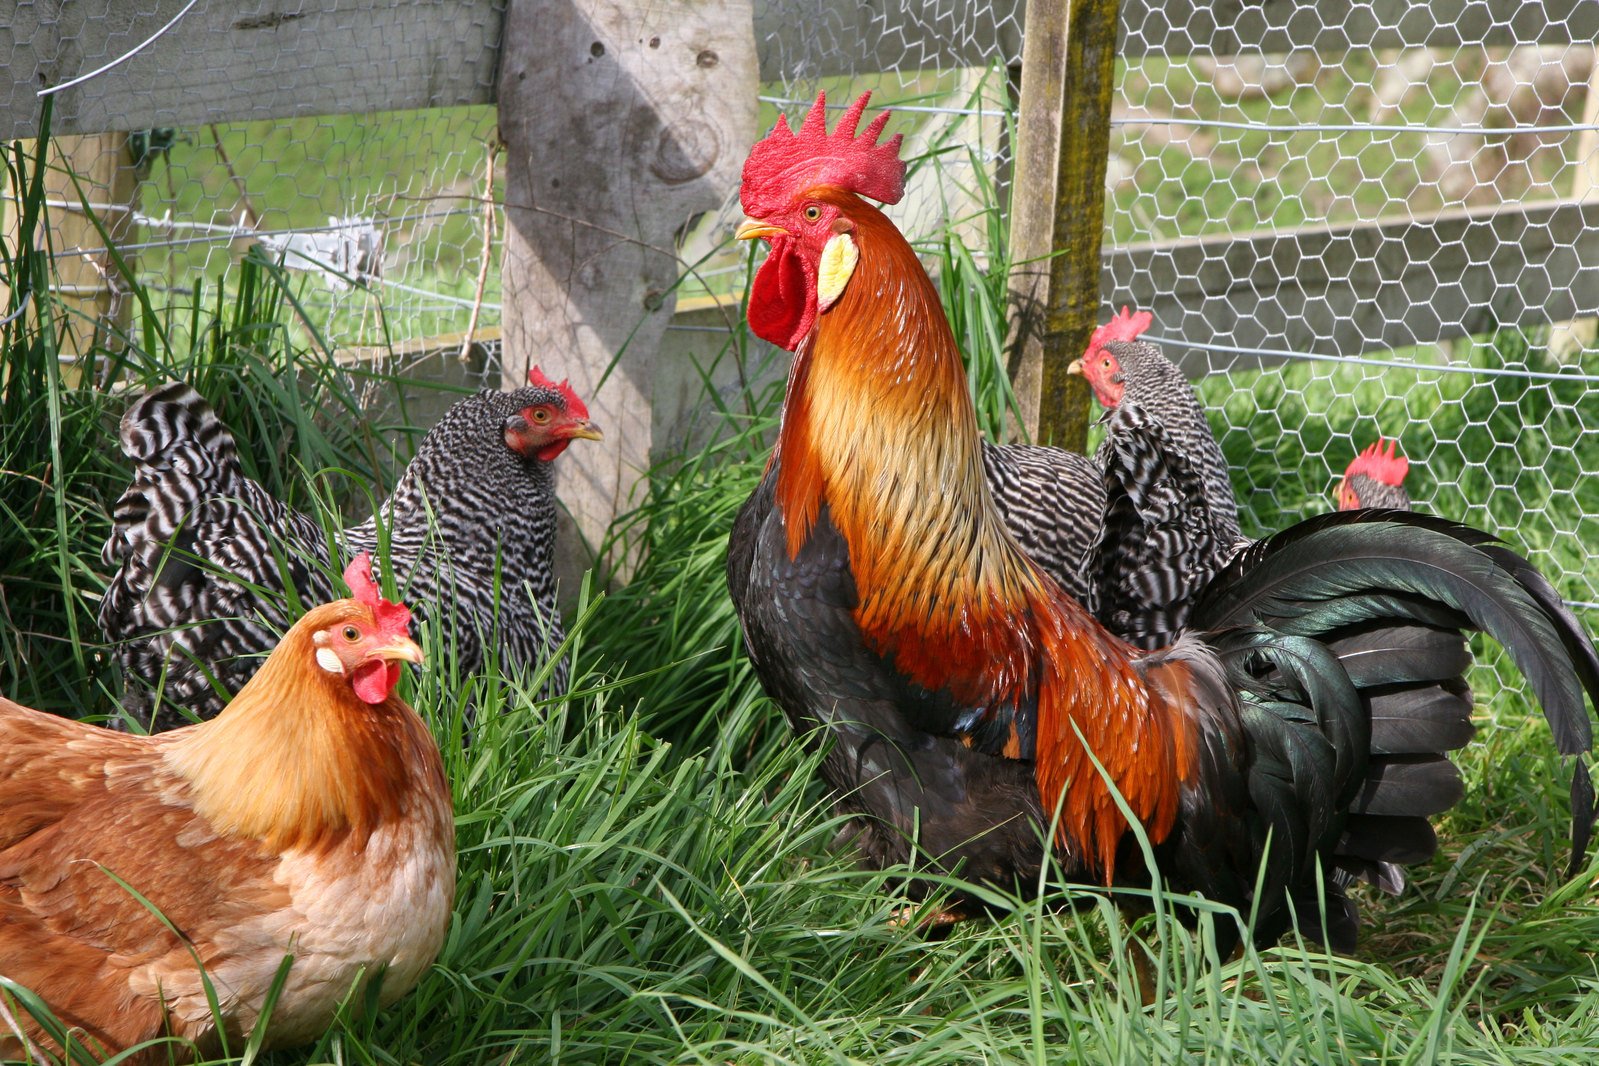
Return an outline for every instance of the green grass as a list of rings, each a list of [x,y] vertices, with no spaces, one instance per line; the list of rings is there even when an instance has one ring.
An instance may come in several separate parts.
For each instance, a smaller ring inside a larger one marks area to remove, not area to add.
[[[630,585],[586,601],[572,630],[573,693],[553,703],[492,672],[461,680],[440,645],[410,691],[441,740],[455,796],[460,849],[458,906],[445,950],[414,993],[377,1015],[351,1009],[316,1046],[269,1055],[271,1063],[1067,1063],[1570,1063],[1599,1053],[1598,860],[1563,884],[1568,808],[1550,741],[1511,671],[1493,655],[1479,671],[1479,739],[1460,757],[1469,793],[1438,825],[1443,848],[1400,899],[1361,897],[1369,928],[1356,958],[1333,958],[1297,941],[1228,962],[1162,912],[1141,922],[1134,942],[1103,895],[1084,891],[1066,911],[1019,899],[938,939],[894,919],[904,902],[882,876],[852,869],[827,849],[836,827],[813,766],[754,681],[723,586],[723,551],[730,520],[759,476],[775,415],[776,392],[729,401],[718,444],[654,471],[647,500],[615,530],[641,545],[642,564]],[[1403,428],[1427,507],[1497,528],[1557,566],[1568,594],[1594,585],[1592,471],[1599,469],[1593,407],[1563,383],[1309,364],[1213,377],[1202,392],[1230,426],[1223,434],[1252,532],[1322,508],[1354,427]],[[103,712],[115,687],[99,655],[92,608],[107,576],[97,554],[127,470],[112,442],[125,395],[74,382],[57,361],[64,331],[82,328],[48,300],[44,265],[27,224],[0,259],[18,315],[0,334],[0,579],[0,690],[64,714]],[[361,482],[387,483],[414,438],[378,432],[364,416],[360,393],[426,385],[356,377],[319,359],[290,326],[292,293],[266,265],[243,264],[219,298],[210,290],[142,312],[108,368],[112,384],[134,388],[173,375],[199,380],[244,441],[258,477],[289,500],[362,506]],[[936,244],[946,295],[991,427],[1008,407],[988,327],[996,261],[953,240]],[[1461,353],[1479,366],[1549,365],[1536,343],[1507,333]],[[1153,951],[1162,996],[1146,1008],[1133,990],[1129,952]],[[466,707],[492,707],[471,746],[460,744]],[[6,163],[26,188],[36,163],[12,150]]]

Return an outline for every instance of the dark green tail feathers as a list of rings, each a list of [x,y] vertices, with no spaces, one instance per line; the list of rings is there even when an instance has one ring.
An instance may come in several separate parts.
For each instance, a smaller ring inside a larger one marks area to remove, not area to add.
[[[1190,623],[1210,632],[1224,659],[1236,658],[1256,681],[1246,697],[1258,710],[1254,736],[1275,736],[1273,686],[1285,686],[1314,711],[1334,749],[1347,743],[1359,751],[1314,774],[1336,789],[1336,802],[1351,813],[1335,852],[1342,868],[1380,884],[1395,877],[1388,864],[1425,857],[1431,837],[1421,817],[1449,807],[1459,795],[1461,782],[1443,753],[1462,747],[1471,737],[1470,694],[1462,678],[1470,659],[1459,631],[1479,630],[1501,643],[1537,697],[1561,754],[1575,756],[1571,788],[1573,853],[1568,877],[1583,864],[1593,824],[1594,792],[1583,754],[1592,748],[1592,728],[1583,693],[1599,708],[1599,651],[1550,583],[1526,560],[1483,532],[1435,517],[1400,511],[1349,511],[1312,518],[1252,545],[1211,581],[1197,603]],[[1308,637],[1330,649],[1358,693],[1364,710],[1351,716],[1349,699],[1315,655],[1286,639]],[[1267,740],[1259,743],[1284,768],[1321,756]],[[1306,825],[1273,825],[1276,832],[1315,832],[1313,814]],[[1274,769],[1250,786],[1271,794]],[[1231,629],[1255,632],[1222,640],[1217,632]],[[1351,758],[1365,761],[1364,773],[1351,773]],[[1259,637],[1260,626],[1278,636],[1274,641]]]

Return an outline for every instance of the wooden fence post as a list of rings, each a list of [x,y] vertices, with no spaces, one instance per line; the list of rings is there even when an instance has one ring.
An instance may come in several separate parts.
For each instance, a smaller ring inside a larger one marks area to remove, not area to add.
[[[1120,0],[1027,0],[1011,202],[1011,290],[1012,312],[1010,370],[1026,429],[1033,440],[1079,450],[1085,449],[1089,410],[1087,384],[1064,373],[1069,362],[1082,352],[1097,321],[1110,119]]]
[[[737,184],[744,156],[755,137],[757,75],[751,0],[698,0],[666,5],[643,5],[623,0],[566,0],[558,4],[513,0],[505,20],[498,92],[500,134],[506,145],[506,242],[503,264],[504,385],[523,385],[531,362],[555,379],[568,377],[606,436],[603,443],[578,442],[558,462],[558,493],[576,528],[562,524],[557,571],[567,596],[586,567],[597,564],[603,580],[628,561],[625,549],[603,560],[596,553],[615,515],[639,501],[633,491],[659,454],[653,436],[652,411],[658,376],[663,389],[691,367],[658,365],[657,352],[674,309],[678,235],[696,215],[717,208]]]
[[[106,251],[90,251],[103,248],[106,242],[94,224],[81,210],[80,194],[94,205],[97,218],[117,245],[130,240],[136,230],[132,216],[138,181],[125,132],[53,137],[49,146],[48,170],[44,177],[44,195],[55,204],[48,212],[55,281],[53,287],[55,299],[72,312],[62,354],[79,356],[100,345],[116,351],[121,346],[115,334],[124,332],[131,318],[131,301],[125,297],[125,284]],[[133,253],[125,253],[124,260],[133,266]]]

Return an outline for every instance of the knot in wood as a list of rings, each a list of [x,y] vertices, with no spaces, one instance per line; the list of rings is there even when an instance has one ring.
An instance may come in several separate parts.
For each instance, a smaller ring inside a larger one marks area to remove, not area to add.
[[[676,122],[662,129],[658,135],[656,149],[649,166],[650,173],[669,186],[683,184],[703,176],[715,165],[720,155],[721,139],[715,127],[698,119],[688,118]]]

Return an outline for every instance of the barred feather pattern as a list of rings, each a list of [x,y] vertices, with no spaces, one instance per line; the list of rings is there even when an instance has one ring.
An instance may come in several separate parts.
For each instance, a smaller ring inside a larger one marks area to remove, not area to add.
[[[1217,543],[1226,548],[1240,539],[1236,505],[1225,459],[1194,391],[1180,369],[1148,341],[1108,342],[1102,347],[1117,359],[1122,378],[1122,405],[1136,405],[1146,417],[1162,426],[1165,445],[1196,469]]]
[[[537,669],[554,656],[565,635],[555,604],[552,560],[556,519],[552,464],[514,454],[503,442],[503,420],[534,403],[565,404],[559,391],[535,386],[508,393],[486,390],[453,406],[430,432],[378,515],[346,531],[342,543],[330,545],[320,524],[282,504],[244,474],[234,439],[202,397],[186,384],[174,383],[147,392],[122,418],[121,446],[135,466],[133,481],[114,508],[113,530],[101,558],[116,570],[98,614],[101,628],[115,647],[128,688],[125,706],[140,723],[156,731],[215,716],[305,608],[340,594],[334,576],[350,556],[363,551],[391,561],[401,598],[414,608],[414,624],[442,625],[464,671],[476,671],[490,654],[508,669]],[[551,673],[550,692],[565,691],[568,664],[562,659]]]
[[[1096,615],[1107,628],[1135,645],[1151,650],[1171,644],[1185,627],[1194,598],[1214,574],[1248,543],[1239,536],[1236,513],[1229,486],[1225,499],[1219,499],[1206,471],[1209,464],[1194,455],[1191,432],[1173,432],[1166,422],[1132,398],[1128,396],[1102,419],[1108,431],[1095,457],[1105,480],[1106,498],[1102,551],[1095,554]],[[1206,429],[1209,450],[1220,453]]]
[[[989,492],[1003,523],[1025,554],[1074,598],[1092,612],[1096,610],[1097,592],[1092,576],[1092,560],[1101,543],[1107,499],[1105,484],[1098,467],[1086,456],[1063,449],[1025,444],[996,445],[984,440],[981,452]]]
[[[1357,474],[1348,478],[1348,483],[1361,507],[1402,510],[1410,510],[1412,505],[1410,497],[1403,485],[1391,485],[1377,480],[1364,474]]]

